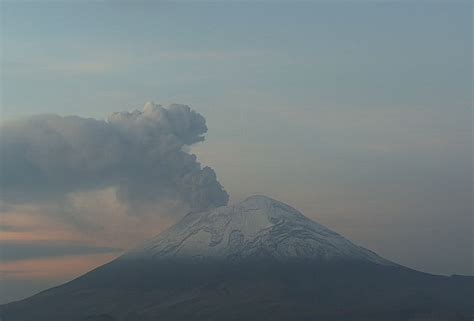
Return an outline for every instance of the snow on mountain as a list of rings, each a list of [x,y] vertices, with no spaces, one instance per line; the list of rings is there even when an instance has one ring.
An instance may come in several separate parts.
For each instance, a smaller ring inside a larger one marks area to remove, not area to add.
[[[120,259],[141,258],[152,258],[156,259],[175,258],[191,258],[195,259],[206,258],[233,260],[262,257],[281,259],[295,258],[300,259],[314,259],[326,261],[343,260],[361,260],[386,265],[395,264],[370,251],[354,244],[340,235],[321,225],[307,218],[292,207],[265,196],[252,196],[234,206],[225,206],[198,213],[190,213],[179,222],[166,231],[160,234],[142,246],[127,253]]]

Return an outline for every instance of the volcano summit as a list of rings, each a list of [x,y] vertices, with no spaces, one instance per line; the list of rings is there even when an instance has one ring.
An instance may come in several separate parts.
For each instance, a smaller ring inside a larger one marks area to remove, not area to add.
[[[428,317],[444,320],[470,320],[474,312],[474,278],[459,276],[444,277],[418,272],[389,261],[366,249],[354,244],[342,236],[311,220],[290,206],[264,196],[253,196],[234,206],[225,206],[198,213],[190,213],[175,225],[144,244],[113,261],[61,286],[40,293],[30,298],[1,307],[2,321],[98,321],[102,320],[131,321],[171,320],[178,321],[209,320],[223,321],[284,320],[424,320]]]
[[[318,260],[322,262],[335,262],[343,260],[363,262],[370,262],[383,265],[393,264],[370,251],[355,245],[338,234],[319,224],[307,218],[299,212],[287,205],[264,196],[252,196],[235,206],[227,206],[204,212],[188,214],[183,220],[141,247],[132,251],[121,259],[135,259],[139,258],[160,260],[173,259],[236,261],[248,259],[273,259],[281,261],[298,259],[303,260]]]

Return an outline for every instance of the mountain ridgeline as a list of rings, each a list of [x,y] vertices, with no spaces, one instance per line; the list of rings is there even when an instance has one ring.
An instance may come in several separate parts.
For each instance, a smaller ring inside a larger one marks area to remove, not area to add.
[[[226,206],[199,213],[190,213],[175,225],[144,244],[113,261],[61,286],[44,291],[27,299],[5,305],[0,308],[1,321],[190,321],[199,320],[232,321],[283,320],[287,321],[332,320],[471,320],[474,315],[474,278],[461,276],[444,277],[415,271],[385,259],[371,251],[354,244],[342,236],[307,218],[292,207],[264,196],[253,196],[234,206]]]

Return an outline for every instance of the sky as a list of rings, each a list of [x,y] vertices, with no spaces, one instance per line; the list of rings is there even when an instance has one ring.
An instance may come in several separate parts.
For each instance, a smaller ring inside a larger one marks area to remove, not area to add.
[[[468,1],[370,1],[300,2],[272,1],[161,2],[73,1],[1,1],[1,106],[3,154],[2,196],[0,231],[2,303],[21,298],[79,275],[114,258],[177,221],[198,200],[220,205],[229,193],[231,205],[253,194],[264,194],[289,204],[309,217],[386,258],[415,269],[436,274],[473,274],[472,145],[472,2]],[[21,167],[26,156],[18,152],[19,141],[49,152],[34,154],[50,183],[32,178],[18,182],[26,167]],[[174,176],[159,182],[146,177],[162,177],[155,163],[172,173],[192,173],[185,182],[177,183]],[[56,130],[67,136],[65,153],[58,150],[55,139],[44,128]],[[157,137],[144,130],[148,126],[160,128]],[[188,184],[196,184],[197,196],[189,194]],[[148,157],[128,158],[134,152]],[[135,175],[145,181],[130,179]]]

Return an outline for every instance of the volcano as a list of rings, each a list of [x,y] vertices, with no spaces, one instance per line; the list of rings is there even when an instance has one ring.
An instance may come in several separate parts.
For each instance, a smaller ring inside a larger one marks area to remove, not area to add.
[[[285,320],[289,321],[324,320],[471,320],[474,315],[474,277],[432,275],[413,270],[390,261],[365,248],[356,245],[337,233],[309,219],[292,207],[264,196],[253,196],[236,205],[220,207],[206,211],[190,213],[176,224],[141,246],[106,264],[68,283],[42,292],[27,299],[2,306],[0,310],[3,321],[186,321],[228,321]]]

